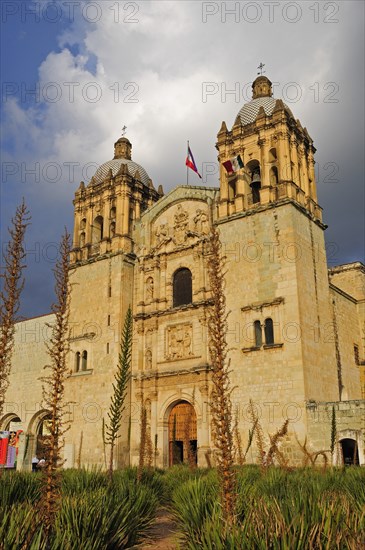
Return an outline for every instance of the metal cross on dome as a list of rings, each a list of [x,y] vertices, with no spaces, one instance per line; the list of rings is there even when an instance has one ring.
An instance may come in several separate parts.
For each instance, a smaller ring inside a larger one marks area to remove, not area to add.
[[[123,138],[126,132],[127,127],[124,125],[122,129],[122,136]]]
[[[264,63],[263,65],[262,61],[257,68],[261,71],[260,72],[256,74],[261,75],[265,72],[267,71],[263,71],[263,69],[265,65]]]

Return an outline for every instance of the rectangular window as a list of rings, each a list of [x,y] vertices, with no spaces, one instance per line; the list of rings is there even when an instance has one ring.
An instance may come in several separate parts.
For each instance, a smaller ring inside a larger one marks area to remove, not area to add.
[[[107,326],[110,326],[110,315],[108,315],[107,324]]]
[[[109,343],[107,343],[107,352],[105,353],[109,354]]]

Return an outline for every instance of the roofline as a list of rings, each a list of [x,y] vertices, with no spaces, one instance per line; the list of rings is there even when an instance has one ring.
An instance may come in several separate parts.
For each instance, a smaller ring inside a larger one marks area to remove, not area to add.
[[[37,319],[48,316],[53,315],[55,314],[52,312],[48,312],[50,313],[47,313],[39,315],[33,317],[29,317],[21,319],[20,319],[14,323],[17,324],[31,320]]]
[[[353,269],[358,269],[365,272],[365,264],[364,264],[360,261],[355,261],[357,262],[352,262],[338,265],[330,268],[328,268],[329,273],[332,274]]]
[[[141,216],[140,220],[136,220],[138,224],[146,214],[151,212],[154,209],[161,206],[161,201],[167,200],[168,197],[174,193],[179,189],[188,189],[215,192],[219,192],[220,190],[219,186],[215,187],[200,186],[190,185],[178,185],[172,189],[162,196],[148,208],[144,210]]]

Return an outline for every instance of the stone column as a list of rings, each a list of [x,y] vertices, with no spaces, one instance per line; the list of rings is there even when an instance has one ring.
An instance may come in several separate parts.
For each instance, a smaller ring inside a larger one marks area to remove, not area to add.
[[[19,435],[19,441],[17,461],[16,469],[19,471],[32,471],[32,459],[35,454],[36,450],[36,439],[35,435],[31,434],[25,434],[24,432]]]
[[[310,195],[312,199],[316,202],[317,202],[316,180],[315,175],[315,162],[314,157],[313,150],[310,150],[308,154],[308,155],[309,177],[311,181],[310,188]]]
[[[292,136],[290,142],[290,156],[292,164],[292,178],[294,182],[299,188],[300,186],[300,178],[299,169],[298,154],[296,140],[295,136]]]
[[[125,185],[125,189],[123,192],[123,209],[122,230],[122,234],[125,235],[129,235],[129,216],[130,200],[130,196],[129,191],[126,187]]]
[[[92,241],[92,235],[93,215],[93,207],[89,206],[87,210],[86,218],[85,237],[85,243],[89,245]]]
[[[306,150],[304,145],[302,145],[300,150],[301,154],[301,162],[303,178],[302,180],[303,190],[304,190],[306,195],[309,196],[309,183],[308,170],[307,157]]]
[[[74,222],[73,241],[73,247],[75,248],[79,246],[79,236],[80,218],[81,216],[77,206],[75,204],[74,217]]]
[[[279,147],[278,164],[278,175],[279,181],[291,181],[292,179],[289,142],[289,141],[287,132],[282,132],[279,137],[278,143]]]

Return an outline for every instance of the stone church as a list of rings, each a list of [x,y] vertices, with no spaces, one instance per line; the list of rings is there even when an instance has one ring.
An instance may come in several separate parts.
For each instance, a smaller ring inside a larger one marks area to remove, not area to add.
[[[131,305],[133,313],[132,369],[128,399],[116,455],[116,467],[138,463],[142,401],[146,405],[148,429],[155,465],[165,467],[188,458],[187,440],[199,467],[214,463],[210,408],[211,370],[208,349],[207,312],[212,302],[207,269],[209,255],[208,236],[212,223],[217,226],[227,262],[226,287],[228,334],[233,409],[244,448],[252,425],[248,404],[252,400],[267,440],[288,417],[289,429],[281,450],[292,465],[300,465],[303,457],[298,441],[313,451],[325,450],[329,454],[332,410],[336,413],[338,441],[332,461],[365,464],[365,266],[357,262],[328,269],[324,238],[325,225],[317,198],[313,140],[282,100],[273,98],[271,82],[266,76],[259,76],[252,85],[253,99],[242,106],[230,130],[224,121],[218,132],[216,145],[220,170],[218,187],[180,185],[165,196],[161,186],[157,191],[147,171],[132,159],[132,145],[125,136],[115,142],[113,159],[102,164],[86,186],[82,181],[75,194],[73,244],[71,255],[71,297],[69,371],[66,387],[71,423],[64,445],[65,467],[104,465],[102,426],[107,419],[114,374],[117,367],[121,333],[127,309]],[[53,317],[48,315],[18,323],[11,379],[4,416],[0,421],[3,438],[9,432],[18,432],[17,468],[29,468],[32,456],[42,454],[42,438],[47,428],[47,411],[42,406],[42,384],[39,379],[48,360],[45,347]],[[254,442],[247,455],[248,463],[258,460]],[[231,160],[240,157],[240,166]]]

